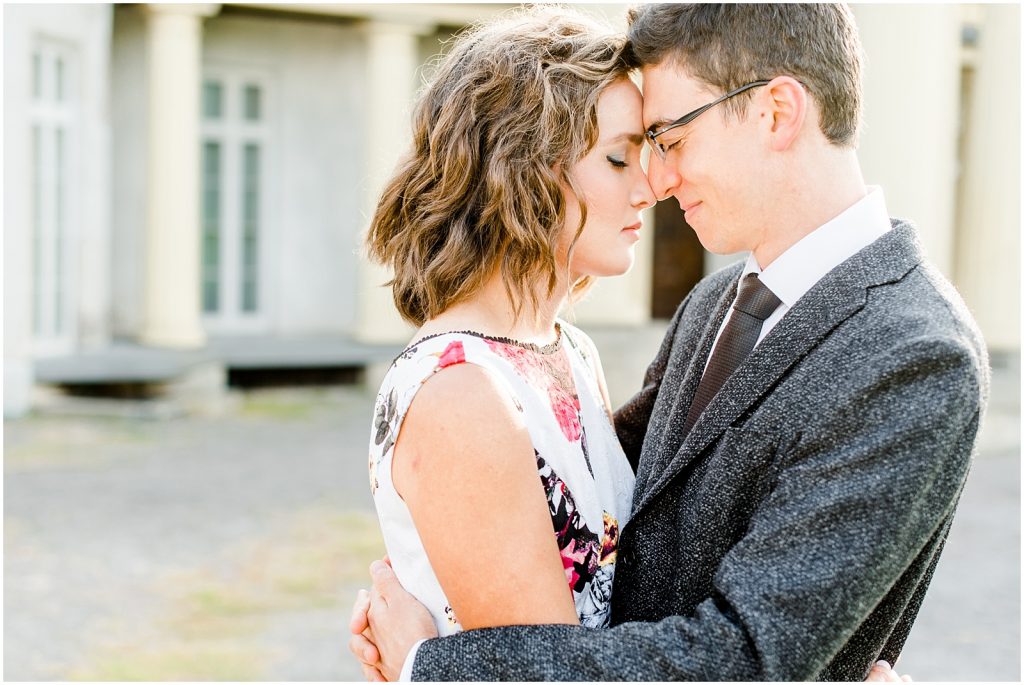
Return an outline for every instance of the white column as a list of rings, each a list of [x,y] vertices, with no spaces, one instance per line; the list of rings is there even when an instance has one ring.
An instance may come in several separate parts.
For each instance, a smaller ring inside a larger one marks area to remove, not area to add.
[[[110,104],[113,13],[113,5],[85,5],[80,19],[83,31],[94,37],[83,49],[80,68],[82,76],[78,91],[83,115],[79,118],[82,158],[77,175],[81,190],[76,199],[81,230],[79,237],[80,256],[76,255],[77,284],[79,291],[76,297],[78,346],[82,349],[101,349],[109,344],[111,338],[112,304],[112,206],[113,202],[112,173],[111,109]],[[93,88],[83,88],[87,84],[98,84]]]
[[[962,192],[957,246],[956,283],[976,318],[991,349],[1012,352],[1020,349],[1020,96],[1020,7],[1016,5],[983,5],[977,7],[981,18],[973,86],[970,96],[963,165]]]
[[[960,50],[961,8],[957,5],[864,5],[853,5],[866,58],[864,77],[865,112],[859,154],[866,182],[883,186],[891,215],[912,220],[918,226],[926,254],[945,273],[951,276],[953,262],[958,120],[960,101]]]
[[[595,284],[583,299],[572,308],[577,323],[584,328],[591,325],[632,326],[642,325],[651,321],[651,309],[654,247],[655,211],[651,208],[644,211],[640,242],[635,245],[635,258],[633,267],[627,274],[616,277],[597,279]]]
[[[397,162],[409,149],[411,138],[411,108],[416,92],[415,74],[420,64],[418,41],[430,28],[423,25],[375,21],[365,25],[367,60],[366,83],[366,156],[364,164],[364,229],[360,239],[360,246],[384,185],[394,171]],[[393,303],[391,288],[380,286],[391,278],[390,271],[371,262],[362,255],[358,283],[355,337],[366,342],[407,343],[414,330],[401,319]]]
[[[34,8],[28,5],[14,5],[4,8],[3,47],[3,76],[5,89],[3,127],[4,142],[3,215],[3,407],[5,419],[24,415],[30,409],[33,378],[32,321],[33,285],[32,270],[32,177],[25,171],[32,168],[31,123],[30,106],[33,35],[36,29],[32,16]]]
[[[201,347],[206,341],[201,323],[200,290],[199,145],[199,109],[202,19],[215,13],[219,5],[147,5],[147,56],[149,111],[147,178],[147,221],[144,276],[143,319],[140,341],[149,345],[179,348]]]

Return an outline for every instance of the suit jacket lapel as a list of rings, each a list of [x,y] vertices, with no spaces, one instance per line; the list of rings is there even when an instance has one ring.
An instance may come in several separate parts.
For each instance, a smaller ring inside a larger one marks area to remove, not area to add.
[[[828,274],[797,302],[729,378],[678,447],[667,441],[663,441],[667,453],[650,462],[666,464],[645,478],[642,492],[638,491],[634,499],[634,517],[735,421],[764,395],[772,389],[792,366],[805,356],[833,330],[865,305],[868,287],[900,279],[923,259],[912,227],[904,224],[852,257]],[[701,352],[689,366],[685,382],[665,433],[671,435],[671,423],[684,421],[717,327],[711,329],[710,341],[706,329],[702,337]],[[723,296],[726,308],[736,293],[734,285]],[[719,326],[725,311],[720,301],[716,316]]]
[[[717,300],[703,312],[697,312],[694,318],[698,321],[703,320],[707,322],[693,350],[681,350],[679,357],[692,360],[688,366],[677,393],[668,411],[670,416],[660,434],[650,433],[645,437],[636,479],[636,494],[634,501],[634,510],[640,494],[653,476],[661,472],[676,453],[682,441],[682,436],[678,433],[684,422],[703,373],[713,342],[735,296],[738,280],[734,279],[731,286],[725,289]],[[737,267],[737,279],[740,271]]]

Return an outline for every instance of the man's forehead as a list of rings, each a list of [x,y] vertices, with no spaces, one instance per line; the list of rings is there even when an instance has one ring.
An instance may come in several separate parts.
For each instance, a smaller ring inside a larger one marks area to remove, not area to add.
[[[664,62],[657,65],[645,67],[641,69],[643,102],[643,124],[649,130],[656,129],[675,120],[686,113],[700,106],[707,97],[707,90],[703,83],[688,74],[682,67]]]

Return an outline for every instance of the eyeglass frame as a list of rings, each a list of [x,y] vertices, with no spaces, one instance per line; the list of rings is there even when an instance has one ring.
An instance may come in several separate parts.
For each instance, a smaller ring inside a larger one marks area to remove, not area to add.
[[[668,150],[661,145],[657,138],[668,131],[688,124],[705,112],[724,101],[753,88],[769,84],[772,80],[758,80],[739,87],[673,121],[656,132],[651,130],[645,131],[645,138],[657,155],[663,162],[667,158]]]

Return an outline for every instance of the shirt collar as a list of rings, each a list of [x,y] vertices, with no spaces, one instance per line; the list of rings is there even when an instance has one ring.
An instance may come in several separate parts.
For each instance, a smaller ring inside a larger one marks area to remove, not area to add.
[[[868,194],[834,218],[813,231],[789,248],[762,271],[752,253],[747,259],[741,278],[751,273],[759,274],[759,278],[787,307],[791,307],[826,274],[891,229],[883,191],[880,186],[868,186]]]

